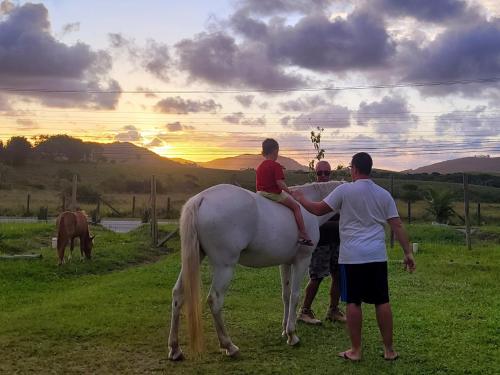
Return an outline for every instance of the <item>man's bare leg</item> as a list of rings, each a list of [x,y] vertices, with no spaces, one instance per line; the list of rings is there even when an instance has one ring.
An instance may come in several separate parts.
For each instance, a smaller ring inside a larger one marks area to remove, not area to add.
[[[375,306],[376,313],[377,321],[383,341],[384,347],[384,358],[388,360],[392,360],[397,358],[398,354],[394,351],[393,346],[393,320],[391,307],[389,302]]]
[[[342,358],[353,360],[361,360],[361,339],[362,317],[362,311],[361,306],[354,303],[347,303],[347,325],[351,342],[351,348],[339,354]]]

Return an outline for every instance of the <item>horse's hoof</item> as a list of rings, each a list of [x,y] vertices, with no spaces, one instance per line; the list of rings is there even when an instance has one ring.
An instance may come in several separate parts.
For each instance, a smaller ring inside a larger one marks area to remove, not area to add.
[[[228,347],[230,348],[226,348],[225,351],[226,356],[235,358],[239,353],[239,349],[236,345],[232,344]]]
[[[297,345],[300,341],[300,340],[297,335],[292,335],[292,336],[288,338],[287,343],[288,345],[293,346]]]
[[[181,349],[179,348],[175,348],[177,349],[170,349],[168,357],[169,360],[174,361],[180,361],[184,359],[184,356]]]

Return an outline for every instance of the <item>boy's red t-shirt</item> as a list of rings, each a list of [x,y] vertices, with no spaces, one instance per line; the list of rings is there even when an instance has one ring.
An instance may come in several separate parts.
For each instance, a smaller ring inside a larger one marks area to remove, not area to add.
[[[279,194],[283,190],[277,185],[277,180],[284,180],[283,166],[275,161],[271,160],[265,160],[257,167],[256,174],[256,190]]]

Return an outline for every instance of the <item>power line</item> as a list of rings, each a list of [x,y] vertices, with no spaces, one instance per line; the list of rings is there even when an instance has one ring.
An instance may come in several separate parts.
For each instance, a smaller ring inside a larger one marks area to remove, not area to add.
[[[296,88],[280,88],[258,89],[216,90],[94,90],[90,89],[84,90],[66,90],[60,89],[38,88],[34,87],[30,88],[0,87],[0,91],[26,93],[44,93],[69,94],[76,93],[99,94],[232,94],[258,92],[269,93],[292,92],[304,92],[337,91],[358,90],[375,89],[406,88],[415,87],[440,86],[461,85],[479,83],[492,83],[500,81],[500,77],[489,77],[485,78],[439,81],[415,82],[358,86]]]

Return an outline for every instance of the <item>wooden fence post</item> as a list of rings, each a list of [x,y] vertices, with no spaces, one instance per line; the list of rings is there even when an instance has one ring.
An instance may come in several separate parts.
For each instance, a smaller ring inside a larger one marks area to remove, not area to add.
[[[71,205],[70,209],[73,211],[76,210],[77,206],[77,175],[75,174],[73,175],[72,188],[72,198]]]
[[[169,214],[171,209],[171,201],[170,197],[167,197],[167,214]]]
[[[158,240],[158,225],[157,221],[156,202],[156,177],[152,175],[151,182],[151,230],[152,242],[154,246],[157,246]]]
[[[394,200],[394,175],[391,175],[390,185],[391,195],[393,198]],[[395,236],[393,231],[391,228],[390,235],[390,247],[393,248],[394,248],[394,238]]]
[[[471,230],[470,226],[469,207],[469,197],[468,180],[468,176],[464,172],[463,176],[464,198],[464,208],[465,226],[466,242],[468,250],[471,250]]]
[[[66,197],[64,193],[63,192],[62,199],[62,210],[63,212],[66,211]]]
[[[31,197],[29,192],[27,195],[26,210],[26,211],[27,216],[30,212],[30,199]]]
[[[96,223],[99,223],[100,221],[100,211],[101,201],[100,196],[97,201],[96,214]]]
[[[408,224],[411,224],[411,200],[409,199],[407,203],[408,217]]]
[[[135,194],[132,199],[132,217],[135,217],[135,213],[136,199]]]
[[[481,205],[479,201],[477,204],[477,220],[478,226],[481,226]]]

